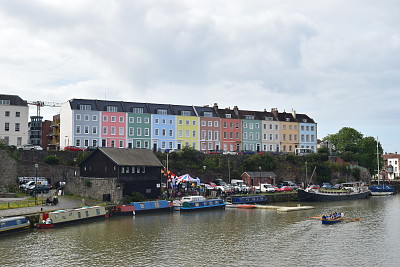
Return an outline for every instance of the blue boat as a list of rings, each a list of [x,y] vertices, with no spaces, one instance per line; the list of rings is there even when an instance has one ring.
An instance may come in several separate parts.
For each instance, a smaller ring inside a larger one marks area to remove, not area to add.
[[[172,211],[173,207],[171,202],[166,200],[158,200],[160,201],[155,201],[137,202],[133,202],[128,205],[130,205],[134,207],[134,212],[137,213],[151,212],[166,211]]]
[[[182,202],[182,204],[180,207],[180,211],[186,211],[203,210],[208,209],[225,208],[226,204],[222,199],[203,199],[205,200],[200,200],[188,201]]]
[[[387,185],[381,184],[383,185],[374,185],[369,187],[370,192],[371,190],[371,195],[373,196],[377,196],[390,195],[394,194],[395,190],[395,188],[388,185]]]
[[[4,234],[26,230],[30,228],[30,223],[28,219],[24,216],[16,216],[18,217],[14,217],[4,218],[0,219],[0,234]]]
[[[269,198],[265,195],[254,195],[252,196],[232,196],[227,198],[227,201],[233,204],[247,204],[262,203],[267,201],[268,199]]]
[[[323,215],[321,218],[322,225],[323,224],[333,224],[344,221],[345,220],[344,215],[343,213],[335,213],[331,215]]]

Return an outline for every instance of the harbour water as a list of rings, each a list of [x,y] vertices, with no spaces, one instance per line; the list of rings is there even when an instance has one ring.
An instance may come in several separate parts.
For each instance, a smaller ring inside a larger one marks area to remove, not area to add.
[[[0,237],[0,260],[2,266],[175,266],[356,266],[400,266],[400,195],[341,202],[321,203],[300,203],[304,205],[313,205],[316,209],[290,212],[281,212],[265,209],[232,209],[205,211],[181,214],[180,212],[117,217],[80,224],[76,224],[54,229],[36,230]],[[307,218],[332,211],[344,212],[347,217],[359,218],[363,219],[355,222],[345,222],[332,225],[322,225],[319,220]],[[278,203],[283,206],[298,205],[296,202]]]

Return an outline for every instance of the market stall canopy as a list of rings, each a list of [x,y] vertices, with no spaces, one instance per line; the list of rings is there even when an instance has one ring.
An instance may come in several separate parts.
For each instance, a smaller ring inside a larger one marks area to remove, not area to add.
[[[189,175],[190,174],[187,174],[180,176],[176,178],[176,183],[179,184],[177,183],[190,182],[196,182],[198,186],[199,184],[200,186],[200,179],[198,178],[194,178]]]

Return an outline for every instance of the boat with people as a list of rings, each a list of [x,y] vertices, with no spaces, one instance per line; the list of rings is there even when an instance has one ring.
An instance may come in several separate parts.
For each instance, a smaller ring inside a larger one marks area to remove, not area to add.
[[[83,207],[75,209],[58,210],[51,212],[45,212],[40,214],[39,219],[39,223],[36,224],[36,228],[52,228],[69,223],[79,222],[85,220],[93,219],[98,218],[108,218],[109,216],[105,207],[101,206],[89,206],[87,207]]]
[[[225,208],[226,204],[223,200],[224,199],[208,199],[203,196],[185,196],[178,200],[174,200],[173,203],[174,210],[179,211],[186,211],[203,210],[208,209]]]
[[[263,203],[267,202],[268,198],[266,195],[250,195],[246,196],[233,196],[227,197],[226,201],[234,205],[237,204],[248,204]]]
[[[341,185],[342,189],[313,189],[309,188],[305,189],[298,189],[297,191],[298,197],[298,201],[342,201],[368,198],[371,194],[371,191],[363,186],[362,186],[360,182],[356,182],[352,183],[345,183]]]
[[[30,228],[30,221],[24,216],[16,216],[12,217],[0,218],[0,235],[27,230]]]
[[[332,212],[331,214],[327,215],[323,215],[321,216],[321,220],[322,224],[332,224],[344,221],[345,220],[344,215],[344,213]]]

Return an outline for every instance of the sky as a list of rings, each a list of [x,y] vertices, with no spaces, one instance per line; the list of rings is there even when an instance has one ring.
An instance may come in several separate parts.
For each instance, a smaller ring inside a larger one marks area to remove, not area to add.
[[[337,133],[343,127],[354,128],[365,136],[379,138],[385,152],[400,152],[400,144],[397,137],[400,130],[399,102],[400,96],[400,0],[329,0],[323,1],[299,0],[140,0],[125,1],[101,0],[73,0],[65,1],[43,0],[30,1],[14,0],[0,0],[0,93],[18,95],[24,100],[63,103],[75,98],[203,106],[217,104],[221,108],[238,106],[242,110],[270,111],[272,107],[282,111],[308,114],[318,125],[318,139]],[[60,113],[57,107],[42,107],[41,115],[50,120],[54,114]],[[36,115],[36,106],[31,106],[31,115]]]

